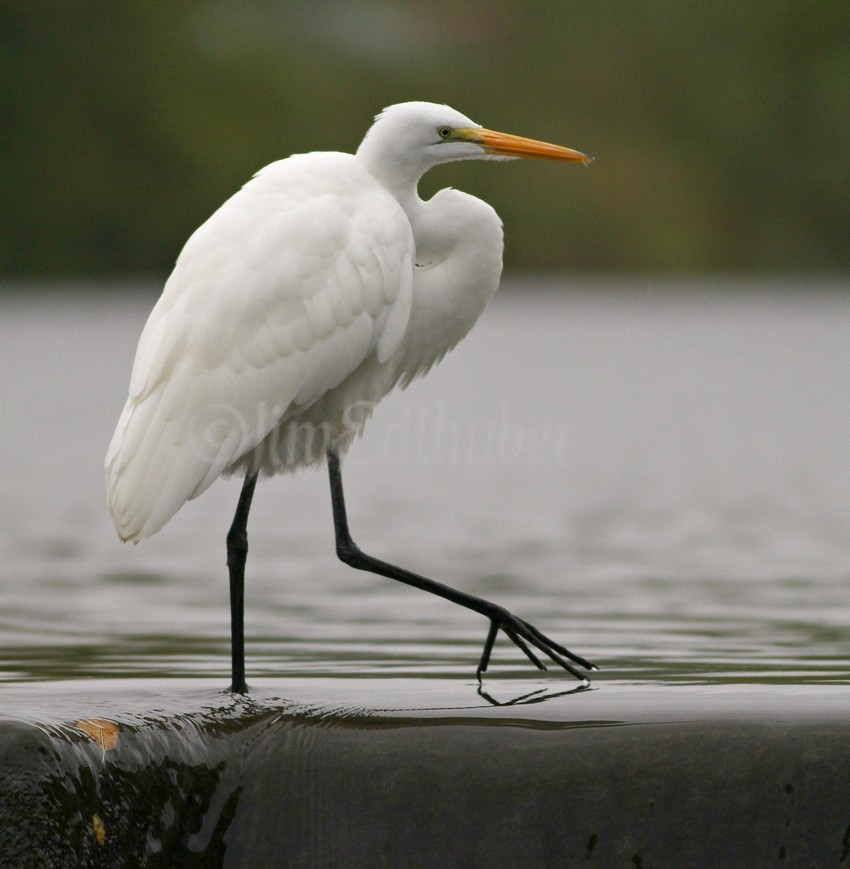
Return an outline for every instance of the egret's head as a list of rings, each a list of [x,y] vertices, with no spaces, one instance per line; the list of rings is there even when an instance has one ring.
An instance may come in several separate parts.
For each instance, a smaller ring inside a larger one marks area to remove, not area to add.
[[[498,160],[533,157],[588,163],[593,159],[572,149],[485,129],[450,107],[426,102],[407,102],[388,107],[377,116],[357,152],[374,170],[395,174],[399,171],[418,177],[433,166],[453,161],[473,159]]]

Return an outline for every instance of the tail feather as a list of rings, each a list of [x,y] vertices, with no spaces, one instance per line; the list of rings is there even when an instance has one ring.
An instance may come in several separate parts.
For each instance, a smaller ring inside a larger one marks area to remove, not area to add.
[[[130,397],[124,408],[108,451],[105,466],[108,507],[121,540],[137,542],[153,534],[165,525],[186,501],[198,496],[245,450],[245,433],[226,425],[208,425],[200,433],[177,407],[169,407],[168,386],[140,400]]]

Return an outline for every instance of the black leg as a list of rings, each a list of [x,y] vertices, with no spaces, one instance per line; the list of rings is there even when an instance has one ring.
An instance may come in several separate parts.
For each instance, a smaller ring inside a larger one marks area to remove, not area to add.
[[[437,595],[479,613],[489,619],[490,626],[477,670],[478,679],[486,671],[499,629],[540,669],[546,669],[542,662],[528,646],[534,646],[557,664],[585,683],[587,678],[568,662],[571,661],[588,670],[597,670],[594,665],[548,638],[533,626],[496,604],[451,588],[443,584],[379,560],[362,552],[352,540],[348,525],[338,456],[330,450],[327,455],[333,510],[337,554],[342,561],[355,568],[385,576]]]
[[[245,679],[244,648],[244,583],[245,567],[248,549],[247,526],[248,516],[257,480],[257,473],[246,475],[233,521],[227,536],[227,563],[230,581],[232,674],[231,692],[244,694],[248,691]]]

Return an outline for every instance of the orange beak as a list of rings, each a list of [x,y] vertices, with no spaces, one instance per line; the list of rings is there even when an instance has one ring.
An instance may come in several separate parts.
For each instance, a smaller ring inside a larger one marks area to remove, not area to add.
[[[481,145],[488,154],[513,157],[530,157],[578,162],[589,164],[594,158],[572,149],[519,136],[503,133],[481,128],[469,128],[456,131],[464,137]]]

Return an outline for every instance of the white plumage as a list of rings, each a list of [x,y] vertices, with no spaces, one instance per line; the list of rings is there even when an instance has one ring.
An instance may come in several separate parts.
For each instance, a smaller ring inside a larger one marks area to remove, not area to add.
[[[417,198],[415,184],[425,167],[383,178],[379,164],[388,149],[413,148],[425,136],[443,147],[429,162],[488,156],[478,144],[462,142],[452,145],[438,140],[437,125],[476,129],[470,120],[446,107],[412,103],[385,109],[356,155],[325,153],[300,154],[267,166],[215,212],[188,240],[141,336],[131,376],[129,395],[105,461],[109,507],[121,539],[138,541],[160,529],[186,501],[198,496],[222,473],[257,469],[268,475],[322,461],[328,446],[344,451],[375,405],[401,378],[406,383],[437,361],[471,328],[499,283],[502,247],[501,224],[489,205],[457,191],[443,190],[427,204]]]
[[[366,397],[376,399],[391,386],[389,362],[403,341],[411,309],[414,245],[409,222],[394,199],[348,154],[311,154],[291,158],[264,168],[190,237],[141,336],[131,377],[130,393],[109,450],[106,465],[110,509],[121,538],[139,540],[161,528],[185,501],[201,494],[221,473],[236,469],[280,424],[296,424],[299,414],[330,393],[367,362],[380,381]],[[262,470],[270,474],[324,458],[324,449],[309,457],[296,450],[260,449]],[[276,444],[289,443],[279,432]]]

